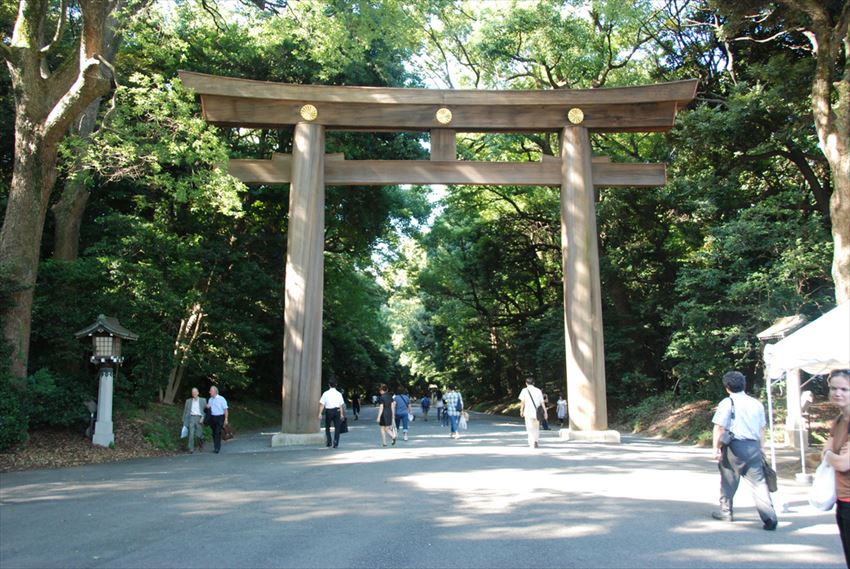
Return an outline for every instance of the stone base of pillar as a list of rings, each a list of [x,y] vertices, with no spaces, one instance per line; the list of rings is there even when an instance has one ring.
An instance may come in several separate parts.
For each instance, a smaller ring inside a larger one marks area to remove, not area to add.
[[[108,447],[114,443],[113,422],[97,421],[95,425],[95,432],[92,439],[93,444],[104,447]]]
[[[800,446],[801,430],[792,428],[785,428],[785,439],[787,447],[799,450]],[[808,450],[809,444],[809,435],[807,430],[803,428],[802,434],[804,450]]]
[[[326,444],[326,438],[324,432],[302,434],[282,433],[273,434],[271,441],[271,447],[292,446],[320,446]]]
[[[569,429],[562,429],[559,433],[560,438],[572,441],[585,442],[595,442],[619,444],[621,441],[620,433],[614,430],[594,431],[577,431]]]

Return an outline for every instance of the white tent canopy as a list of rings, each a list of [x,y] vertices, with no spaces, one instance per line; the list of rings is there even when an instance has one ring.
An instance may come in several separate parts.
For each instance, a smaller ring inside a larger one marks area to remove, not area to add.
[[[777,343],[766,346],[764,357],[770,379],[779,379],[785,371],[800,369],[812,375],[826,374],[835,369],[850,369],[850,302],[845,302],[814,321],[796,331]]]

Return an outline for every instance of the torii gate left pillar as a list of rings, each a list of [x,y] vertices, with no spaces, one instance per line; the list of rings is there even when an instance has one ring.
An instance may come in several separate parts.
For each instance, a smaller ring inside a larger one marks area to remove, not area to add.
[[[323,273],[325,184],[325,130],[321,124],[298,122],[294,130],[292,160],[292,180],[290,184],[289,213],[284,297],[283,394],[282,432],[273,435],[272,446],[319,444],[325,439],[318,429],[317,412],[321,389],[321,367],[323,312]]]
[[[589,136],[587,129],[579,126],[568,126],[560,132],[561,184],[560,204],[567,389],[570,428],[561,430],[560,436],[569,440],[608,442],[620,442],[619,432],[608,429],[600,273],[595,206],[595,197]]]

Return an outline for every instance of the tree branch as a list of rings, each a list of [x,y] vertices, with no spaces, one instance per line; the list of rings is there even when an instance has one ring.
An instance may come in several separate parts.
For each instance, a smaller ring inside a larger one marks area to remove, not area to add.
[[[67,0],[61,0],[59,19],[54,36],[51,41],[40,49],[41,57],[45,57],[58,45],[64,31],[66,23]]]

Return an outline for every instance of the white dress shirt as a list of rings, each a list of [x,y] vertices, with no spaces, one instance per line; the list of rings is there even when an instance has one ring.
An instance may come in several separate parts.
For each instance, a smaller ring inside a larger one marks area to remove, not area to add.
[[[335,388],[330,388],[323,393],[320,400],[320,404],[322,404],[326,410],[331,409],[344,408],[344,400],[340,392]]]

